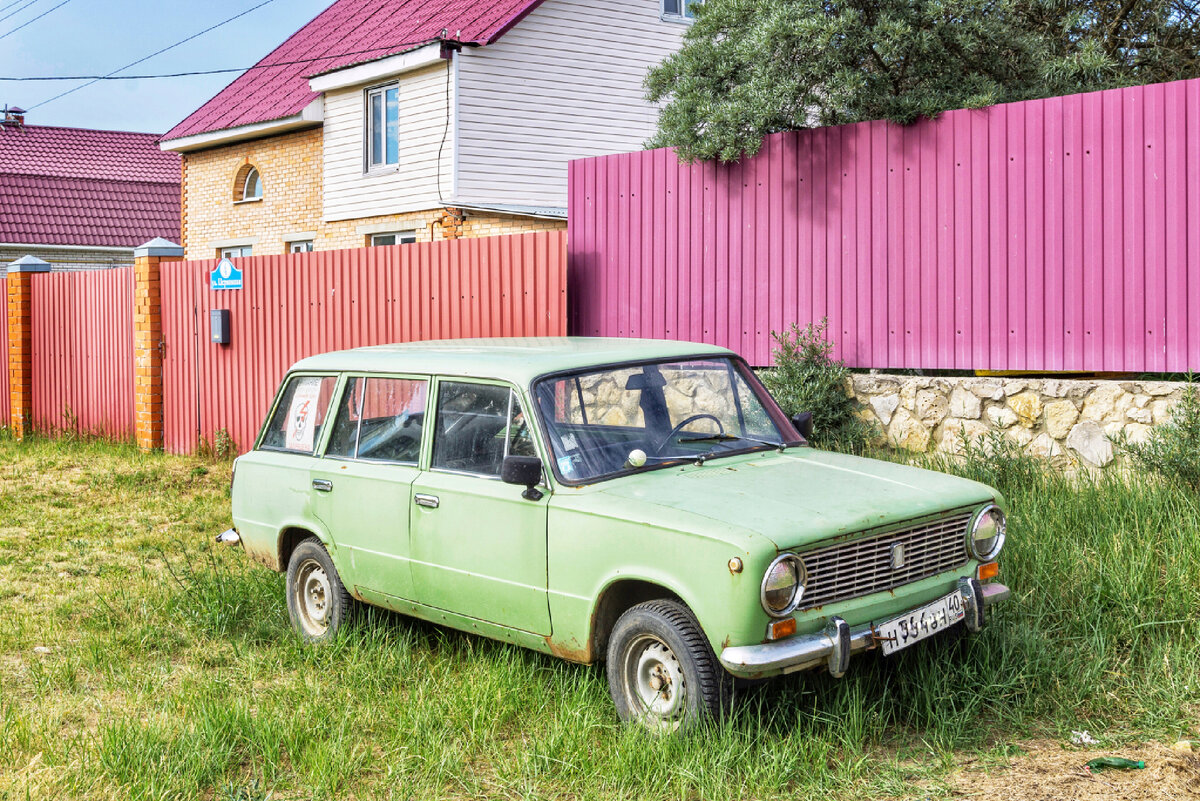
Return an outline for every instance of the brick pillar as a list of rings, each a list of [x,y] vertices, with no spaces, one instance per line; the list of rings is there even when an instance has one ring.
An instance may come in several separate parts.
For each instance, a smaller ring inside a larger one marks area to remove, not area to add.
[[[157,238],[135,249],[134,275],[134,385],[135,437],[138,447],[143,450],[162,449],[163,443],[162,325],[160,283],[160,262],[182,260],[183,251],[181,247],[162,238]]]
[[[32,430],[33,401],[32,388],[32,283],[34,274],[48,272],[51,266],[43,260],[28,255],[9,264],[7,270],[7,316],[9,351],[7,355],[7,367],[9,378],[10,404],[10,425],[15,438],[24,439]]]
[[[444,212],[439,221],[440,222],[444,239],[456,239],[461,237],[461,227],[464,217],[462,210],[454,207],[445,207]]]

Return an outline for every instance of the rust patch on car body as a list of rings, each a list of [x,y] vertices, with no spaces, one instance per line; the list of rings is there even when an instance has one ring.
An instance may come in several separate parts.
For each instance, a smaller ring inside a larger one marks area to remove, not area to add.
[[[558,642],[548,636],[544,638],[552,655],[568,661],[584,664],[590,664],[593,662],[590,648],[579,645],[576,641],[572,640],[568,643]]]

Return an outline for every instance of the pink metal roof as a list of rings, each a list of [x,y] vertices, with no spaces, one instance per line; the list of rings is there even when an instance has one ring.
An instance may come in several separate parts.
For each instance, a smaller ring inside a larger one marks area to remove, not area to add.
[[[0,242],[14,243],[135,247],[157,236],[176,239],[180,230],[180,155],[161,151],[153,134],[36,126],[0,127]]]
[[[491,44],[542,0],[338,0],[165,135],[166,140],[295,116],[319,95],[309,89],[307,77],[400,53],[442,39],[444,29],[449,39],[477,45]]]

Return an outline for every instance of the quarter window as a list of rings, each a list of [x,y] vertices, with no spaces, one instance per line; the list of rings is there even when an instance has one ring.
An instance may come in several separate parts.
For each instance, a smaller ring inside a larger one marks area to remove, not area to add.
[[[348,380],[325,454],[331,456],[397,463],[415,464],[418,460],[427,398],[427,381],[415,379],[354,377]]]
[[[267,427],[260,448],[309,454],[313,453],[327,414],[337,380],[336,376],[296,376],[289,381],[282,394]]]
[[[438,394],[438,415],[432,466],[436,468],[477,474],[485,476],[499,476],[504,457],[508,455],[536,455],[532,437],[519,400],[514,391],[506,387],[462,382],[441,382]]]
[[[397,83],[367,90],[367,118],[366,133],[368,170],[398,164],[399,136],[399,87]]]

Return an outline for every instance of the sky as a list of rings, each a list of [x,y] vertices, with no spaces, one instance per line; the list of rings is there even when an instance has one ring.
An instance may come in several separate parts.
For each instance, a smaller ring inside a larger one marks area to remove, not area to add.
[[[106,74],[261,3],[265,0],[65,0],[0,0],[0,78]],[[126,81],[102,81],[41,106],[37,105],[84,82],[37,81],[23,82],[0,80],[0,104],[28,109],[27,124],[164,133],[232,81],[238,73]],[[249,67],[334,1],[330,0],[274,0],[241,18],[126,71],[132,75]],[[12,30],[27,22],[31,24],[10,34]],[[29,22],[47,11],[46,17]]]

